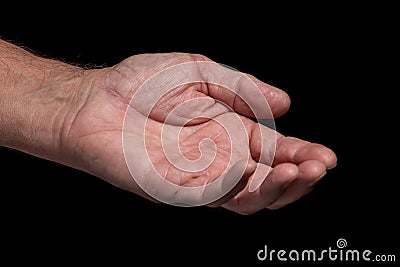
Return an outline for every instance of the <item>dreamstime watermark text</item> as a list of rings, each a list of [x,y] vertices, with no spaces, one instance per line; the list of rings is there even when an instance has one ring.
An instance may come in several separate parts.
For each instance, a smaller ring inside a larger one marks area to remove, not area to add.
[[[260,261],[290,261],[297,262],[302,261],[306,262],[321,261],[330,261],[353,262],[363,262],[361,261],[370,262],[396,262],[396,255],[392,254],[376,254],[372,251],[368,249],[362,250],[347,248],[347,243],[346,239],[340,238],[336,241],[336,246],[330,246],[325,249],[318,250],[310,249],[297,250],[295,249],[290,250],[280,249],[271,249],[266,245],[257,252],[257,259]]]

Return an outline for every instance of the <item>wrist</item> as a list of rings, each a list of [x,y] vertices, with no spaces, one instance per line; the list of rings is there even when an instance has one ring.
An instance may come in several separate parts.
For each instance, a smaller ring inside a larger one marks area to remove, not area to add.
[[[46,158],[52,158],[58,154],[66,116],[77,99],[77,90],[87,71],[77,67],[57,61],[38,57],[20,48],[0,41],[0,140],[0,145],[9,147]]]

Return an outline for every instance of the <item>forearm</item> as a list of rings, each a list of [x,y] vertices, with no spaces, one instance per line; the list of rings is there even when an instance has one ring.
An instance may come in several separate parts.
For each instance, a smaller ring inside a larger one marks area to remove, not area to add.
[[[36,56],[12,44],[0,40],[0,145],[13,148],[44,157],[48,158],[57,153],[60,140],[59,138],[62,133],[66,116],[74,100],[73,89],[79,81],[79,77],[84,71],[77,67],[54,60],[47,59]]]

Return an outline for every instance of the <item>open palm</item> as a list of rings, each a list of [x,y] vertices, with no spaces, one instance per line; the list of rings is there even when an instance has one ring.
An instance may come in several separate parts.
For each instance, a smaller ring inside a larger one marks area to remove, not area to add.
[[[161,84],[155,87],[141,88],[149,79],[158,73],[175,65],[188,62],[211,61],[203,56],[177,53],[165,54],[139,55],[127,59],[114,67],[92,70],[78,91],[85,95],[70,112],[63,143],[66,157],[65,161],[68,165],[84,170],[117,186],[151,199],[158,199],[157,192],[161,195],[170,194],[162,185],[155,189],[145,190],[158,184],[151,182],[158,175],[171,183],[184,188],[197,187],[207,185],[224,175],[224,181],[218,187],[223,194],[207,204],[211,206],[221,206],[242,214],[250,214],[264,208],[278,208],[296,200],[310,191],[315,183],[332,167],[336,164],[336,156],[332,151],[324,146],[281,135],[270,128],[261,125],[249,118],[255,114],[247,102],[231,91],[225,90],[219,86],[202,82],[187,83],[173,88],[164,94],[159,94],[160,86],[169,86]],[[290,101],[288,97],[283,91],[263,83],[253,77],[248,76],[256,84],[270,106],[270,110],[274,116],[280,116],[288,109]],[[176,191],[167,202],[173,203],[182,191]],[[246,94],[238,82],[233,90]],[[201,70],[192,70],[201,76]],[[193,195],[193,199],[203,196]],[[183,197],[190,200],[191,195]],[[258,99],[253,99],[256,106]]]

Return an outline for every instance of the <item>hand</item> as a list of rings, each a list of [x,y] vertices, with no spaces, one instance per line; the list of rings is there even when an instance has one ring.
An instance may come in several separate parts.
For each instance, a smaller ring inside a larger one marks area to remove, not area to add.
[[[177,87],[158,99],[152,99],[152,92],[160,88],[147,88],[148,94],[136,95],[136,100],[131,102],[132,98],[145,81],[157,73],[177,64],[194,61],[211,61],[203,56],[176,53],[162,54],[137,55],[129,58],[114,67],[87,71],[75,92],[79,95],[86,96],[72,106],[66,116],[61,139],[62,162],[102,178],[110,183],[148,198],[154,199],[141,189],[131,175],[124,156],[124,148],[127,157],[136,160],[134,164],[136,172],[131,174],[144,177],[155,171],[169,181],[179,186],[192,187],[207,184],[221,176],[229,166],[230,155],[234,154],[236,159],[244,161],[245,167],[238,183],[223,197],[207,205],[220,206],[242,214],[250,214],[264,208],[276,209],[294,201],[311,191],[316,182],[325,174],[327,169],[334,167],[336,163],[336,156],[331,150],[321,145],[307,142],[293,137],[286,137],[248,118],[255,115],[248,104],[231,92],[210,84],[192,83]],[[176,137],[181,152],[188,160],[195,160],[208,152],[215,157],[210,165],[201,171],[191,172],[175,166],[165,155],[163,148],[173,144]],[[289,107],[290,101],[286,93],[249,76],[265,97],[274,116],[279,116],[286,112]],[[242,143],[231,146],[229,134],[218,121],[242,127],[247,132],[246,140],[240,139]],[[185,106],[177,112],[173,110],[186,101],[201,99]],[[251,186],[253,179],[263,182],[255,191]],[[148,156],[140,149],[141,143],[134,140],[144,140]],[[132,142],[128,147],[123,142],[123,132]],[[247,94],[239,83],[234,90]],[[155,102],[155,107],[147,113],[148,103]],[[199,146],[200,141],[206,138],[213,141]],[[265,143],[276,141],[276,151],[274,156],[274,147]],[[146,132],[142,131],[137,125],[145,125]],[[126,113],[127,115],[124,129],[124,118]],[[148,165],[147,157],[153,165]],[[189,119],[183,123],[185,117]]]

